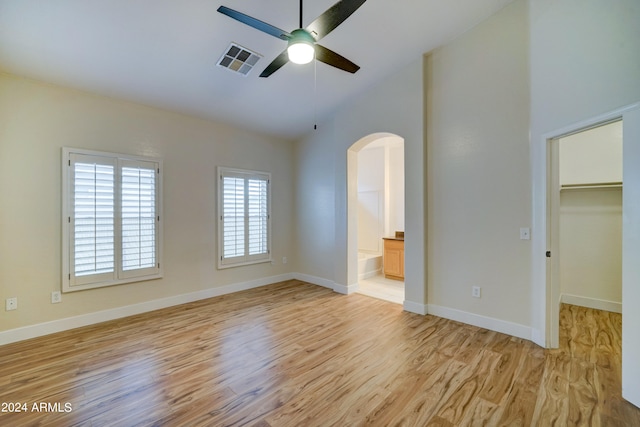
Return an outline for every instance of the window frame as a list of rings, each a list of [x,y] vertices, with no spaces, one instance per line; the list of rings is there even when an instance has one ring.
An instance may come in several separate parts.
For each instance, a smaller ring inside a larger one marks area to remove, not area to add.
[[[64,147],[62,154],[62,292],[71,292],[162,278],[163,272],[162,250],[163,246],[162,208],[163,162],[162,158],[148,157]],[[74,163],[82,163],[82,160],[95,161],[101,164],[109,164],[114,166],[113,190],[114,230],[113,242],[114,264],[112,272],[76,276],[74,270],[75,220],[74,200],[76,188],[74,181]],[[123,218],[122,205],[122,169],[140,167],[147,169],[153,167],[155,171],[154,206],[155,219],[154,224],[154,266],[127,270],[123,268],[122,222]]]
[[[267,172],[218,166],[217,173],[218,207],[217,211],[218,221],[218,250],[217,265],[218,269],[223,269],[241,266],[272,262],[272,255],[271,247],[272,243],[271,204],[271,174]],[[249,245],[245,243],[244,250],[244,255],[228,258],[224,258],[224,177],[230,177],[241,178],[245,180],[244,191],[245,218],[244,237],[244,241],[248,242],[249,231],[248,222],[249,215],[246,207],[249,202],[247,198],[247,180],[252,179],[256,179],[266,181],[266,196],[267,212],[266,225],[267,229],[266,236],[266,252],[254,255],[249,255]]]

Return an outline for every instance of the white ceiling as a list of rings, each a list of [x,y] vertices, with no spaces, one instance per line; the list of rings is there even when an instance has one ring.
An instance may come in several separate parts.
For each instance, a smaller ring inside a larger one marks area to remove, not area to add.
[[[321,118],[358,93],[415,60],[425,53],[451,40],[497,11],[512,0],[369,0],[341,25],[321,40],[321,44],[358,64],[362,68],[355,74],[347,73],[321,63],[317,64],[317,89],[314,96],[314,64],[300,65],[288,64],[268,78],[258,78],[260,73],[286,46],[286,42],[256,30],[217,12],[219,6],[224,5],[288,31],[298,28],[299,1],[292,0],[0,0],[0,70],[14,74],[107,96],[124,99],[200,117],[226,122],[246,128],[288,138],[298,137],[312,129],[316,117]],[[264,55],[249,76],[243,77],[215,65],[231,41]],[[336,0],[307,0],[304,5],[304,22],[305,26],[334,4]]]

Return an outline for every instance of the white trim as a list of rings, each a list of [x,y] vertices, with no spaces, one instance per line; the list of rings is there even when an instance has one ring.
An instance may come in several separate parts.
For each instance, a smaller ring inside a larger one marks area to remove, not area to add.
[[[339,284],[335,282],[333,288],[334,292],[340,293],[346,295],[352,294],[356,292],[359,288],[358,284],[346,285]]]
[[[423,316],[427,314],[428,312],[428,307],[426,304],[422,304],[411,301],[405,300],[403,302],[403,310],[409,312],[416,314],[423,315]]]
[[[580,306],[594,309],[607,311],[617,313],[622,313],[622,302],[617,302],[599,299],[586,297],[562,293],[560,301],[562,303]]]
[[[272,232],[271,207],[271,173],[267,172],[217,166],[217,180],[218,202],[217,208],[218,230],[218,244],[217,269],[223,269],[262,263],[272,262],[271,249]],[[244,254],[228,258],[224,258],[224,237],[225,233],[224,224],[224,215],[225,211],[224,198],[224,178],[234,178],[241,179],[244,184],[244,190],[242,198],[244,205],[243,213],[244,217]],[[249,208],[250,199],[247,181],[252,179],[266,182],[267,226],[266,251],[253,255],[250,254],[249,235],[250,231],[249,222],[249,217],[250,213]]]
[[[288,280],[298,280],[327,288],[342,294],[350,294],[357,291],[357,285],[344,286],[330,280],[301,273],[287,273],[279,275],[178,295],[81,315],[18,328],[0,332],[0,345],[2,345],[103,322],[178,305],[238,292]],[[540,332],[526,326],[444,307],[433,305],[427,305],[405,300],[402,307],[405,311],[421,315],[430,314],[530,340],[540,345],[541,336]]]
[[[549,193],[548,189],[549,183],[550,157],[548,151],[549,141],[622,118],[625,113],[640,107],[640,103],[636,102],[618,109],[547,132],[543,132],[533,136],[532,153],[532,177],[533,187],[532,192],[533,228],[542,231],[532,234],[532,294],[534,300],[540,302],[541,307],[537,305],[531,308],[539,312],[541,317],[535,321],[533,327],[539,334],[536,339],[536,343],[544,342],[544,346],[548,348],[557,348],[559,344],[559,307],[555,305],[560,299],[560,294],[558,278],[548,273],[554,258],[548,263],[544,252],[551,249],[549,233],[549,212],[550,206],[548,201]],[[558,253],[557,249],[552,252],[552,257]]]
[[[367,272],[359,274],[358,275],[358,280],[365,280],[372,277],[383,274],[382,273],[382,269],[378,269],[376,270]]]
[[[531,328],[531,341],[539,346],[544,348],[545,344],[544,335],[539,329]]]
[[[62,292],[72,292],[162,278],[164,265],[163,258],[163,186],[164,160],[159,157],[150,157],[90,150],[68,147],[62,147],[61,179],[62,183],[61,199],[62,213],[61,217],[62,229],[62,267],[61,288]],[[73,165],[84,160],[93,160],[101,164],[111,165],[114,169],[114,225],[113,247],[114,253],[113,272],[76,277],[72,267],[73,239],[73,223],[75,219],[75,213],[73,207],[74,184],[73,179]],[[123,254],[122,237],[122,213],[121,209],[122,183],[122,169],[128,166],[144,166],[154,171],[155,177],[155,229],[155,265],[151,267],[124,271],[122,265]]]
[[[333,281],[315,276],[299,273],[293,273],[293,278],[309,283],[330,289],[331,289],[335,292],[347,295],[356,292],[358,288],[357,284],[355,285],[343,285],[333,282]]]
[[[521,338],[529,340],[532,340],[532,329],[528,326],[476,314],[445,307],[429,304],[427,305],[428,313],[435,316],[441,317],[479,327]]]
[[[63,331],[147,312],[218,296],[246,290],[280,282],[294,279],[294,275],[289,273],[213,288],[140,303],[81,315],[42,323],[18,328],[0,332],[0,345],[7,344]]]

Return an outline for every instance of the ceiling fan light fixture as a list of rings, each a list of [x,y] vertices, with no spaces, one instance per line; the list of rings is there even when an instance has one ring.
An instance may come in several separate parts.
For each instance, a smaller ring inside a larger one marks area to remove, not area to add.
[[[294,63],[299,64],[307,64],[313,60],[315,52],[314,44],[315,40],[308,32],[302,29],[297,29],[292,32],[289,40],[287,49],[289,60]]]

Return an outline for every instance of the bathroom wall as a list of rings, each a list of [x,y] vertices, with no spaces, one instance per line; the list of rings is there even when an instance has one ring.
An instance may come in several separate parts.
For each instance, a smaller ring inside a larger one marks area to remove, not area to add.
[[[376,147],[362,150],[358,153],[358,252],[382,253],[382,239],[385,233],[385,201],[387,196],[385,186],[385,147]]]
[[[382,253],[382,237],[394,235],[395,231],[404,231],[404,150],[402,138],[386,137],[370,144],[358,152],[358,251]]]
[[[404,165],[404,144],[400,142],[388,147],[387,156],[387,160],[389,169],[388,180],[388,196],[387,200],[389,204],[388,213],[388,229],[391,234],[397,231],[405,231],[404,221],[405,199],[405,184],[404,180],[405,176]]]

